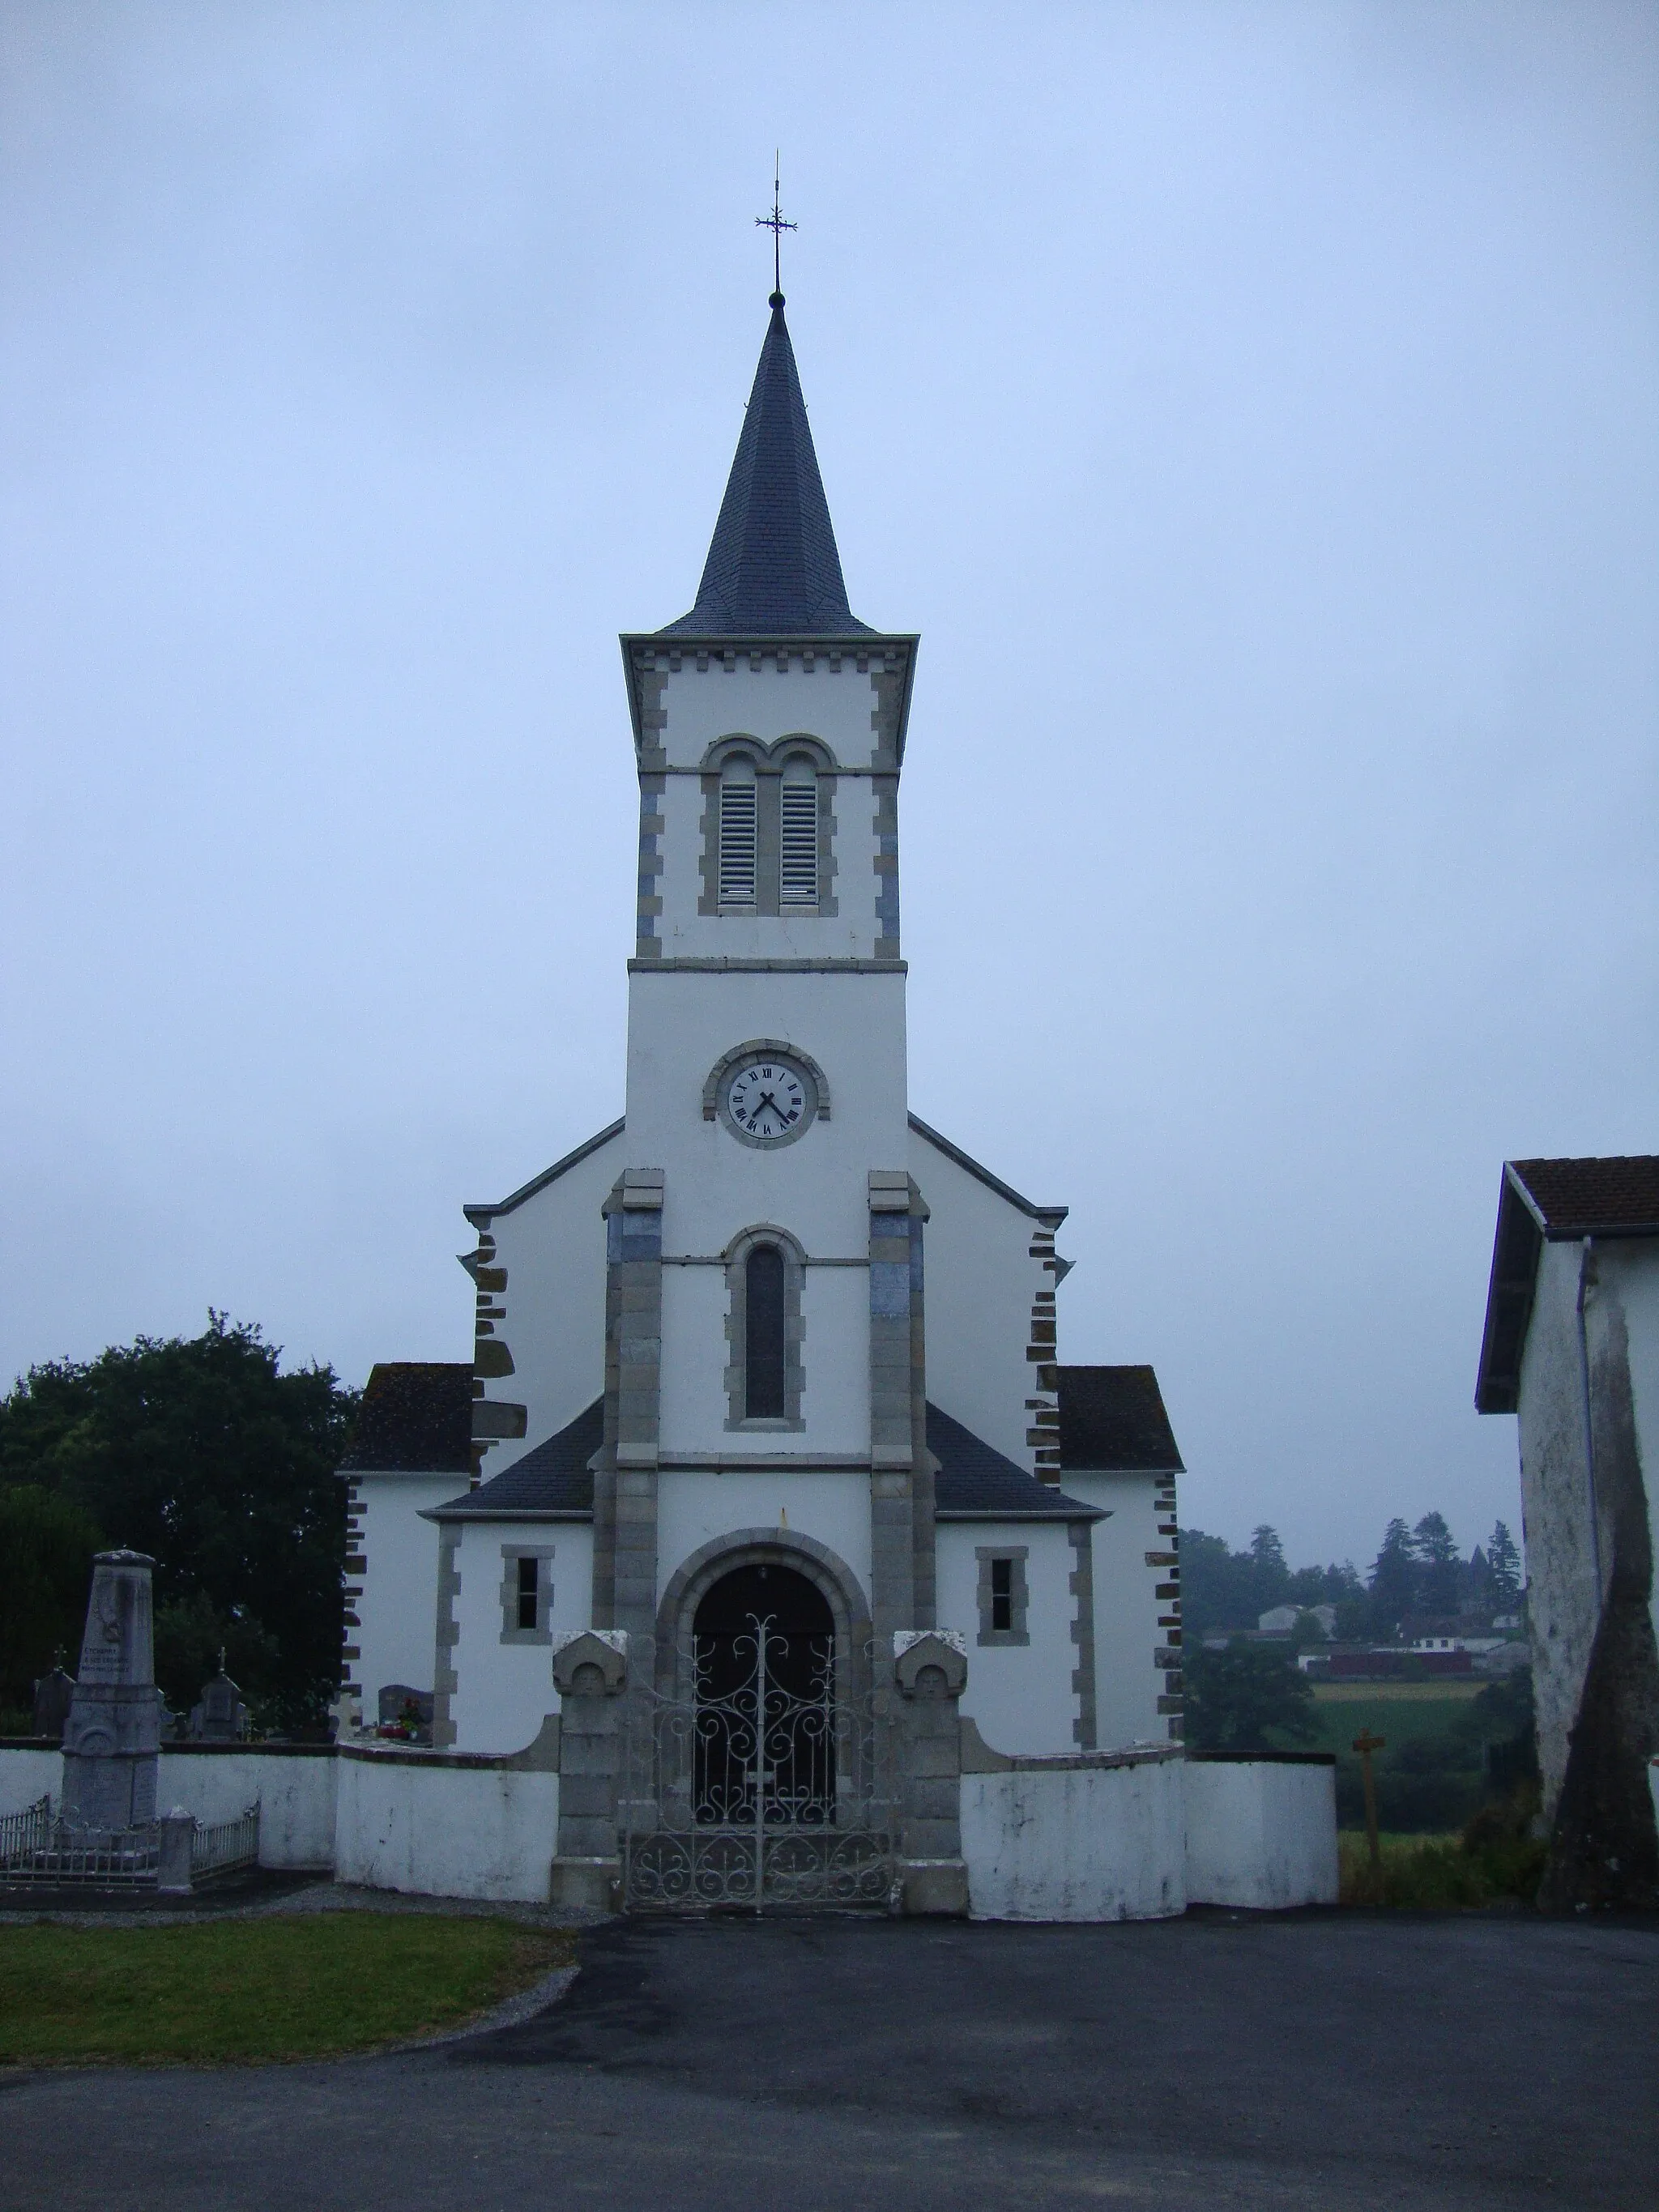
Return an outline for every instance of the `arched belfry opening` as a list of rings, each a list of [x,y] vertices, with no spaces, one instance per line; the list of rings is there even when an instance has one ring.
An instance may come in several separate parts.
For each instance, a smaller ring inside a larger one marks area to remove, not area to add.
[[[827,1826],[834,1820],[836,1789],[836,1625],[829,1602],[813,1581],[788,1566],[762,1562],[738,1566],[711,1584],[696,1609],[693,1634],[696,1689],[693,1790],[694,1817],[701,1826]]]

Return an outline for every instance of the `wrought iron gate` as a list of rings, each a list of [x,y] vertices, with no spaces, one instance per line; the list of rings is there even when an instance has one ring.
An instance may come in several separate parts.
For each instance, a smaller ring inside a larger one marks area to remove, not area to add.
[[[681,1657],[690,1694],[681,1698],[639,1689],[630,1693],[626,1778],[619,1814],[625,1905],[632,1911],[786,1905],[884,1906],[894,1881],[892,1824],[871,1701],[839,1696],[835,1638],[785,1635],[770,1617],[750,1616],[746,1632],[732,1637],[695,1636]]]

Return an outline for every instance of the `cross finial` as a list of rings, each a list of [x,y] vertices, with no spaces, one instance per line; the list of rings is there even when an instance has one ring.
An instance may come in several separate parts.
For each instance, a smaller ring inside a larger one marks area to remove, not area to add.
[[[775,285],[769,304],[775,307],[784,304],[781,284],[781,238],[784,230],[797,230],[798,224],[785,220],[781,216],[780,197],[780,179],[781,165],[778,156],[775,153],[775,193],[773,209],[769,216],[756,218],[757,227],[770,228],[774,236],[775,260]]]

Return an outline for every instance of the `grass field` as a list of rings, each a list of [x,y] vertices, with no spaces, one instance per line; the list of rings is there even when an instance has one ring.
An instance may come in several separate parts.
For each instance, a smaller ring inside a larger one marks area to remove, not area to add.
[[[1357,1704],[1382,1698],[1392,1702],[1428,1703],[1467,1701],[1475,1697],[1487,1684],[1483,1679],[1461,1678],[1433,1681],[1386,1683],[1352,1681],[1314,1684],[1315,1701],[1321,1704]]]
[[[1317,1733],[1307,1741],[1306,1748],[1334,1751],[1346,1759],[1352,1757],[1351,1746],[1364,1728],[1386,1739],[1391,1747],[1414,1739],[1443,1735],[1458,1719],[1471,1699],[1466,1693],[1448,1697],[1438,1686],[1343,1685],[1340,1689],[1364,1690],[1366,1695],[1330,1697],[1317,1689],[1310,1717]]]
[[[462,2023],[574,1957],[573,1939],[485,1917],[345,1912],[147,1929],[36,1924],[0,1929],[0,2061],[32,2063],[93,2060],[128,2063],[251,2063],[327,2057],[417,2036]]]

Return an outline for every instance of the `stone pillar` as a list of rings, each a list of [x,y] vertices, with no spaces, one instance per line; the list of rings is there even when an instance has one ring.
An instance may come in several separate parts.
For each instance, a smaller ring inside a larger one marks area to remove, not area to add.
[[[621,1630],[636,1640],[633,1662],[641,1681],[650,1680],[649,1648],[653,1640],[657,1598],[657,1526],[661,1344],[663,1172],[629,1168],[614,1187],[602,1208],[607,1223],[607,1315],[605,1439],[601,1467],[596,1472],[592,1619],[597,1626]]]
[[[968,1875],[962,1851],[960,1819],[961,1746],[957,1705],[966,1682],[965,1638],[957,1632],[934,1630],[895,1638],[894,1680],[898,1692],[899,1879],[905,1912],[930,1915],[963,1915],[969,1910]]]
[[[912,1185],[905,1171],[872,1170],[868,1175],[869,1233],[869,1340],[872,1474],[872,1603],[878,1692],[889,1686],[892,1637],[915,1627],[915,1471],[917,1455],[913,1369],[918,1354],[913,1332],[913,1271],[920,1275],[919,1223],[913,1249]]]
[[[192,1887],[191,1848],[196,1826],[193,1817],[182,1808],[176,1807],[158,1823],[158,1890],[164,1894],[189,1894]]]
[[[150,1824],[155,1818],[159,1750],[159,1703],[154,1680],[151,1558],[120,1549],[96,1555],[78,1674],[64,1738],[64,1790],[60,1817],[76,1826],[117,1830]]]
[[[627,1698],[629,1638],[624,1631],[586,1631],[570,1633],[555,1642],[552,1667],[554,1683],[561,1696],[557,1852],[551,1867],[550,1902],[608,1911],[613,1909],[622,1872],[617,1815],[627,1756]]]

